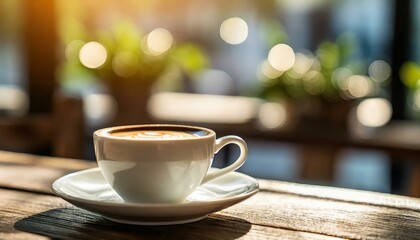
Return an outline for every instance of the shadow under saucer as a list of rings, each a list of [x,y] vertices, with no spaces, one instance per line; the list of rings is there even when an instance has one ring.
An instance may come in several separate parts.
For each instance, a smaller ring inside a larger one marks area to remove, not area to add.
[[[109,221],[98,215],[85,210],[74,207],[68,208],[58,208],[36,214],[22,219],[16,222],[14,227],[18,230],[53,238],[66,239],[129,239],[133,238],[162,239],[168,238],[173,239],[236,239],[248,233],[251,228],[251,223],[243,219],[232,217],[223,216],[218,214],[211,214],[209,217],[197,222],[179,225],[161,226],[143,226],[122,224]]]

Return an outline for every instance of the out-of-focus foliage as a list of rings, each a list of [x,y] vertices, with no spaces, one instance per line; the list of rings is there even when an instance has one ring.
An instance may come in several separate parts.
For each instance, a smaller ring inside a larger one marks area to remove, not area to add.
[[[350,100],[380,94],[380,90],[388,83],[388,79],[381,81],[375,81],[367,74],[368,66],[367,62],[363,59],[359,59],[354,55],[357,44],[351,35],[341,35],[336,41],[324,41],[318,46],[314,52],[309,51],[305,51],[294,53],[294,63],[292,67],[285,71],[279,71],[273,75],[260,73],[259,78],[264,83],[259,96],[266,99],[275,99],[282,98],[299,100],[311,97],[320,97],[328,101]],[[276,43],[285,43],[288,37],[281,37],[284,40]],[[273,45],[270,41],[269,45]]]
[[[420,66],[417,64],[413,62],[407,62],[401,67],[400,72],[400,77],[402,81],[409,89],[414,90],[419,89],[420,87]]]
[[[130,21],[114,23],[111,27],[98,29],[94,31],[89,31],[79,23],[74,21],[69,21],[63,28],[61,38],[65,55],[64,59],[58,73],[62,84],[72,88],[72,86],[82,86],[97,81],[116,81],[123,78],[127,81],[151,83],[156,81],[168,71],[177,71],[186,74],[194,74],[207,67],[209,63],[205,51],[198,45],[192,42],[178,42],[175,36],[165,29],[160,31],[165,31],[169,37],[169,43],[163,42],[170,47],[161,52],[153,52],[149,49],[149,45],[162,40],[158,38],[151,42],[147,40],[151,32],[147,33],[139,27]],[[83,64],[80,55],[81,50],[85,44],[92,41],[96,42],[103,46],[106,50],[106,61],[98,67],[94,68],[90,68]]]

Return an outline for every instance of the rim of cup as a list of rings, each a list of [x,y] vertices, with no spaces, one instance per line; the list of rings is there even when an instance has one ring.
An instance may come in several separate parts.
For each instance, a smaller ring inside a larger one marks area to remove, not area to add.
[[[161,141],[159,142],[166,141],[188,141],[196,139],[203,139],[212,138],[216,136],[216,134],[213,130],[203,127],[187,125],[169,124],[140,124],[136,125],[126,125],[109,127],[97,130],[92,135],[102,138],[112,139],[116,140],[127,141]],[[203,135],[197,135],[191,138],[183,138],[161,139],[153,139],[155,138],[147,139],[143,139],[139,140],[124,138],[112,135],[112,131],[123,131],[126,130],[130,130],[134,131],[139,130],[156,130],[179,131],[204,131],[209,134]]]

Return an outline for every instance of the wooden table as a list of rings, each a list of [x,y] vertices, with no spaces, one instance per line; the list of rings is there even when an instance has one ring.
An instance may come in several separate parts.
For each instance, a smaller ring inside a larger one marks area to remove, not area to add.
[[[97,163],[61,158],[53,158],[22,154],[0,151],[0,239],[42,239],[49,238],[72,239],[217,239],[234,239],[238,238],[251,239],[420,239],[420,199],[386,194],[336,188],[307,185],[275,181],[260,180],[261,192],[243,202],[211,215],[206,219],[193,223],[181,225],[148,227],[118,224],[104,219],[100,216],[75,207],[50,192],[50,185],[54,180],[68,173],[82,169],[95,167]]]

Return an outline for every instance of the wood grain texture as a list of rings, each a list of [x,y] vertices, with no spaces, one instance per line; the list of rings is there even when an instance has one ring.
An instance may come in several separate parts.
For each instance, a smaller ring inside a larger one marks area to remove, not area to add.
[[[96,166],[96,163],[70,159],[41,157],[30,155],[0,152],[0,189],[0,214],[0,238],[30,238],[28,233],[51,237],[87,239],[92,237],[99,238],[112,238],[131,239],[141,237],[155,239],[155,238],[170,237],[186,239],[202,238],[202,234],[209,239],[234,239],[238,238],[275,239],[325,239],[332,237],[351,239],[420,239],[420,199],[394,195],[329,187],[315,186],[276,181],[260,180],[261,191],[246,201],[221,211],[202,221],[190,224],[165,227],[137,227],[113,223],[103,219],[97,215],[77,208],[50,194],[50,185],[56,178],[73,171]]]
[[[89,168],[97,166],[96,162],[82,160],[78,159],[64,158],[51,157],[35,155],[30,154],[18,153],[6,151],[0,151],[0,163],[7,163],[29,165],[46,166],[48,167],[64,169],[73,170],[75,171]]]
[[[31,192],[38,192],[46,194],[50,194],[51,185],[55,179],[57,179],[60,177],[73,171],[73,170],[55,168],[51,168],[43,166],[39,166],[19,165],[0,163],[0,187],[6,188],[13,189],[23,190]]]
[[[52,182],[60,177],[72,172],[83,169],[94,167],[97,167],[96,162],[91,162],[79,160],[63,158],[57,158],[38,156],[27,154],[15,153],[3,151],[0,151],[0,187],[7,188],[12,188],[34,192],[40,192],[48,194],[52,194],[50,190]]]
[[[109,221],[97,215],[75,207],[60,199],[52,196],[0,189],[0,239],[26,239],[34,237],[42,237],[66,239],[235,239],[239,238],[250,239],[338,239],[323,235],[257,225],[253,225],[245,219],[218,214],[214,214],[204,220],[194,223],[180,225],[147,227],[121,224]]]
[[[308,197],[348,202],[357,203],[365,205],[370,205],[383,206],[404,209],[408,209],[420,211],[420,199],[411,197],[389,194],[358,190],[330,187],[310,185],[286,182],[267,180],[259,180],[260,188],[265,191],[279,193],[297,195],[303,197]]]
[[[0,163],[7,163],[29,165],[46,166],[48,167],[64,169],[73,170],[75,171],[89,168],[97,166],[96,162],[82,160],[78,159],[64,158],[51,157],[35,155],[30,154],[18,153],[6,151],[0,151]]]
[[[259,225],[275,227],[307,232],[320,233],[327,235],[345,238],[358,239],[420,239],[420,211],[368,205],[339,201],[315,198],[305,197],[295,195],[266,192],[262,191],[246,201],[222,211],[222,214],[230,216],[240,216],[254,224]]]

